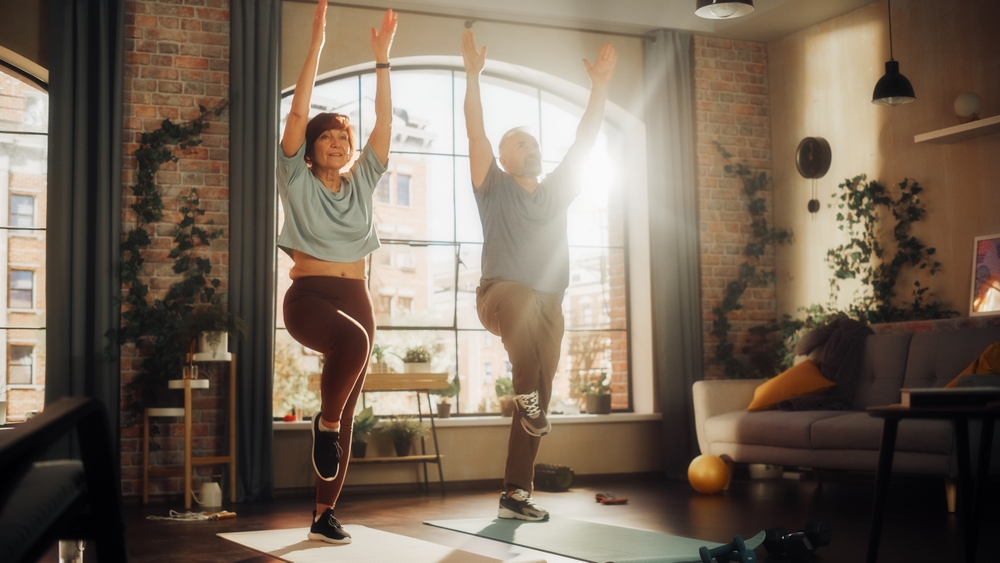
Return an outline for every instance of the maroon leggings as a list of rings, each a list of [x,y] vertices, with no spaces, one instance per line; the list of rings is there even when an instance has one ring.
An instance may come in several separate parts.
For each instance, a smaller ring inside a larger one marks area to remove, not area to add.
[[[283,310],[285,325],[290,335],[301,344],[324,355],[324,364],[321,379],[322,418],[328,422],[340,421],[340,443],[343,453],[337,478],[330,482],[317,478],[316,503],[334,505],[343,486],[350,455],[354,410],[363,385],[375,331],[374,312],[366,280],[323,276],[310,276],[294,280],[285,296]]]

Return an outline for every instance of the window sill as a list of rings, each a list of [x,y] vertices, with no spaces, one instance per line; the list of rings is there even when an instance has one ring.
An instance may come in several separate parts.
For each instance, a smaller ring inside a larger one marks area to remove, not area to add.
[[[10,390],[20,390],[39,391],[44,389],[44,385],[30,384],[8,384],[7,389]]]
[[[647,414],[629,413],[614,413],[606,415],[591,415],[587,414],[571,415],[552,415],[548,418],[554,426],[570,424],[597,424],[657,421],[663,419],[660,413]],[[473,427],[510,426],[512,418],[508,417],[490,416],[461,416],[463,417],[435,418],[435,425],[440,428],[457,427]],[[273,428],[277,431],[311,430],[311,421],[286,422],[280,421],[274,421]]]

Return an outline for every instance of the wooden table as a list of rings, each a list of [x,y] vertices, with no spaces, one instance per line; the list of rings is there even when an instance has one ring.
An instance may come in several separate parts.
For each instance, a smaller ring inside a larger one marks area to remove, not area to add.
[[[441,458],[430,396],[430,391],[448,388],[448,373],[367,373],[362,392],[413,392],[417,393],[418,418],[422,423],[422,410],[419,397],[422,393],[426,398],[434,446],[434,454],[427,454],[425,438],[421,436],[421,454],[396,457],[352,458],[350,463],[379,463],[422,462],[424,471],[424,491],[428,490],[429,484],[427,463],[437,464],[442,495],[444,495],[444,484]]]
[[[899,421],[906,419],[944,419],[954,421],[957,459],[959,474],[959,501],[962,507],[958,512],[962,524],[966,563],[975,563],[978,538],[978,526],[982,508],[982,502],[987,484],[995,421],[1000,412],[1000,403],[991,403],[983,406],[941,407],[906,407],[895,405],[867,408],[869,415],[883,419],[883,428],[879,453],[875,492],[867,557],[867,563],[876,563],[886,498],[892,467],[895,443]],[[976,476],[971,473],[968,424],[969,419],[983,419]]]

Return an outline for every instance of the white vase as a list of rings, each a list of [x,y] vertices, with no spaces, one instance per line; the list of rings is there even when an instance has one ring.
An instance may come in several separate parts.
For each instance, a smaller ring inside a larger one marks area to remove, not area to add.
[[[199,334],[198,343],[199,351],[194,359],[196,361],[223,361],[230,360],[231,356],[228,351],[228,332],[203,332]]]
[[[421,362],[417,363],[404,363],[404,373],[430,373],[431,365],[429,362]]]

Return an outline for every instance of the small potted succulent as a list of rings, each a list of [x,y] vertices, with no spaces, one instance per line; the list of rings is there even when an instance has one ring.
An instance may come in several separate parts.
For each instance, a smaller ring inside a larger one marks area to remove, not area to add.
[[[408,455],[412,447],[413,439],[426,435],[427,429],[420,420],[410,417],[394,417],[383,421],[381,425],[378,429],[378,432],[386,435],[393,444],[398,457],[404,457]]]
[[[369,373],[389,373],[390,370],[385,359],[386,354],[390,353],[389,351],[390,345],[382,345],[375,343],[372,347],[371,358],[369,365]]]
[[[604,370],[597,373],[581,374],[573,389],[585,397],[585,409],[588,414],[610,414],[611,410],[611,396],[610,377]]]
[[[497,377],[495,384],[495,391],[501,407],[501,416],[509,417],[513,416],[514,406],[514,391],[512,379],[505,377]]]
[[[431,369],[431,352],[425,347],[422,345],[408,348],[402,358],[404,365],[404,373],[429,373]]]
[[[351,457],[364,458],[367,450],[367,440],[375,427],[378,420],[373,412],[373,408],[369,406],[363,409],[355,415],[352,432],[352,436]]]
[[[430,393],[438,396],[437,404],[438,418],[449,418],[451,411],[451,398],[455,397],[459,394],[461,387],[458,375],[455,375],[449,383],[447,388],[438,390],[430,391]]]

